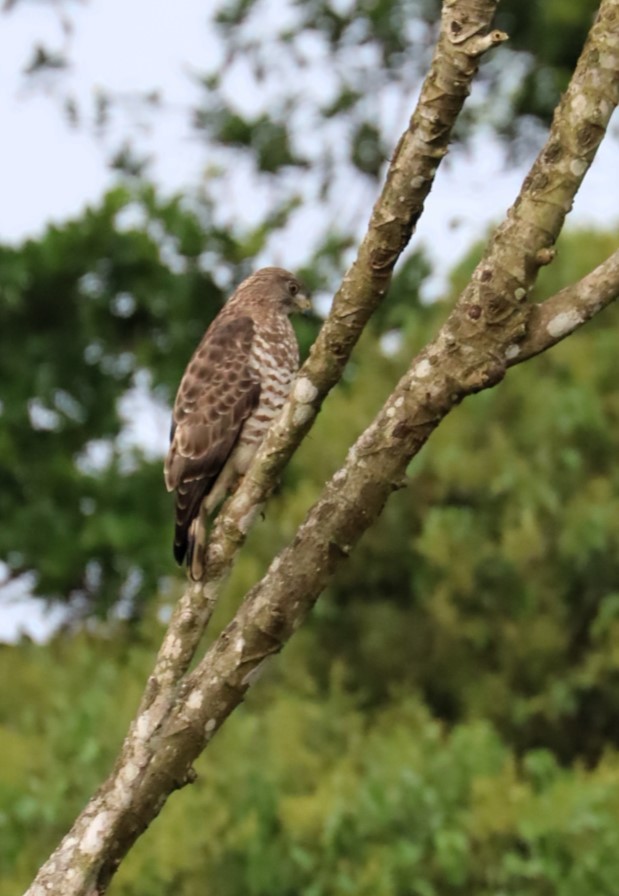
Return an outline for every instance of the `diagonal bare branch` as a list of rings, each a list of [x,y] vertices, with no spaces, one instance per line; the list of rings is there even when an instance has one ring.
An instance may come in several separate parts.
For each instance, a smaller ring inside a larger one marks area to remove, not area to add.
[[[437,336],[415,359],[373,422],[350,450],[345,464],[332,478],[299,529],[293,542],[276,557],[263,579],[250,592],[236,616],[183,684],[184,701],[176,706],[161,734],[164,740],[190,730],[194,740],[180,738],[186,750],[175,750],[174,777],[189,769],[197,742],[203,747],[246,693],[263,662],[280,649],[305,619],[334,570],[343,562],[368,526],[378,517],[390,493],[401,485],[408,464],[450,410],[466,396],[497,384],[510,366],[532,357],[580,326],[611,302],[619,290],[618,252],[580,281],[538,306],[524,302],[540,266],[552,260],[552,249],[576,192],[593,157],[619,97],[619,55],[614,51],[619,37],[619,0],[604,0],[573,79],[554,120],[549,136],[504,224],[499,227],[475,273]],[[152,773],[162,775],[168,764],[156,756]],[[557,159],[559,138],[562,158],[555,171],[548,160]],[[586,67],[592,58],[602,61],[602,69]],[[564,321],[560,314],[569,314],[569,328]]]
[[[216,641],[193,672],[181,682],[177,703],[158,732],[160,747],[149,764],[140,783],[141,797],[152,812],[163,781],[169,789],[188,779],[192,762],[245,694],[263,662],[279,650],[305,618],[331,575],[348,555],[362,534],[380,513],[390,493],[401,484],[409,461],[420,449],[447,413],[467,395],[495,385],[505,374],[511,347],[525,338],[533,308],[510,291],[514,275],[510,268],[510,258],[535,258],[538,264],[524,265],[519,271],[519,289],[528,290],[543,259],[539,254],[557,237],[565,214],[555,212],[552,230],[532,228],[526,220],[510,229],[510,245],[503,242],[504,226],[494,239],[505,246],[492,272],[493,293],[467,288],[436,338],[417,356],[375,420],[352,447],[343,468],[335,474],[297,532],[293,543],[274,560],[264,578],[249,594],[233,621]],[[572,127],[579,125],[578,115],[589,117],[601,103],[609,119],[608,97],[619,100],[615,73],[591,73],[587,87],[598,85],[585,106],[566,105]],[[585,54],[616,36],[597,27],[593,29]],[[498,251],[493,241],[475,276],[477,284],[486,285],[487,258]],[[525,183],[515,207],[537,198],[528,196],[533,188],[530,177]],[[550,132],[549,143],[556,139],[556,127],[566,126],[562,120]],[[471,305],[471,294],[483,299],[484,305]],[[575,194],[579,181],[570,180],[570,188]],[[508,220],[518,221],[513,209]],[[613,5],[602,3],[602,13]],[[560,168],[556,177],[562,182],[563,172]]]
[[[255,513],[296,444],[308,428],[325,394],[337,378],[364,324],[386,290],[395,260],[410,236],[419,211],[410,197],[425,196],[448,136],[441,114],[451,115],[450,103],[440,101],[444,91],[455,105],[469,81],[458,82],[458,73],[475,70],[478,53],[492,43],[479,18],[495,8],[489,0],[445,0],[442,43],[421,117],[400,144],[358,258],[347,275],[331,315],[295,387],[294,393],[244,482],[219,519],[211,545],[211,581],[186,593],[175,615],[137,716],[114,770],[37,877],[27,896],[58,893],[74,896],[103,892],[125,852],[160,810],[170,792],[193,779],[191,763],[246,692],[263,660],[279,650],[309,612],[325,583],[380,512],[391,491],[400,484],[407,465],[451,408],[467,395],[496,384],[514,360],[514,346],[525,347],[538,311],[524,300],[540,265],[550,261],[552,246],[619,98],[619,0],[604,0],[569,89],[557,113],[548,140],[505,223],[498,229],[471,281],[436,338],[416,358],[376,418],[351,449],[343,468],[334,476],[300,528],[294,542],[275,559],[262,581],[249,593],[239,612],[192,673],[185,675],[217,589]],[[423,187],[408,179],[425,146],[426,153],[420,167]],[[407,153],[422,133],[429,139],[408,158]]]
[[[501,31],[488,31],[499,0],[446,0],[443,6],[440,35],[430,69],[408,127],[400,139],[356,259],[335,296],[333,306],[298,377],[289,402],[259,451],[239,490],[220,513],[209,542],[204,583],[189,584],[176,609],[160,652],[155,671],[160,697],[163,689],[172,688],[187,668],[214,607],[219,591],[251,524],[274,487],[283,468],[311,426],[326,395],[337,382],[366,323],[385,297],[395,263],[410,239],[430,191],[440,161],[447,152],[451,132],[468,93],[482,54],[507,38]],[[178,654],[179,636],[183,643]]]
[[[501,32],[489,30],[498,0],[444,0],[440,36],[431,67],[409,126],[399,143],[356,260],[349,270],[282,417],[245,478],[244,488],[225,506],[213,533],[209,547],[206,583],[188,587],[175,610],[140,705],[113,772],[77,820],[73,828],[40,871],[27,896],[62,892],[63,896],[84,896],[94,890],[102,894],[123,855],[160,809],[170,791],[167,771],[152,792],[148,772],[162,747],[161,737],[171,710],[187,691],[183,679],[210,616],[219,588],[258,509],[270,493],[283,466],[310,427],[324,397],[337,381],[368,319],[385,296],[396,261],[411,236],[433,182],[436,170],[448,147],[451,131],[468,93],[482,54],[507,38]],[[186,769],[170,786],[172,790],[192,778]],[[147,791],[141,786],[149,778]]]

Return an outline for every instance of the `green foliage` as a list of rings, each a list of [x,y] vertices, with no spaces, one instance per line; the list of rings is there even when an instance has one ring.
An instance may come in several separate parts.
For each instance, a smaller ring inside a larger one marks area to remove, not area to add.
[[[0,432],[0,514],[12,523],[0,532],[0,557],[7,559],[15,575],[34,567],[42,594],[95,599],[101,609],[115,603],[134,569],[142,576],[147,592],[169,568],[162,524],[170,506],[161,490],[160,461],[153,464],[122,450],[118,438],[124,423],[118,401],[128,388],[145,381],[155,399],[169,401],[186,360],[222,302],[222,292],[202,265],[203,253],[210,253],[222,264],[233,262],[237,246],[228,236],[200,219],[209,209],[191,211],[177,199],[162,203],[149,188],[135,195],[121,188],[107,195],[99,208],[88,209],[80,219],[48,230],[40,240],[30,240],[20,247],[0,247],[0,326],[3,336],[0,376],[2,384],[2,428]],[[107,455],[101,471],[88,460],[96,446]]]
[[[619,477],[615,463],[619,426],[615,307],[547,355],[511,371],[498,388],[470,399],[447,419],[409,470],[410,479],[320,601],[313,617],[198,762],[199,782],[173,799],[124,864],[111,892],[121,896],[216,893],[220,896],[458,896],[584,896],[615,893],[619,873],[619,650]],[[375,102],[394,87],[409,94],[429,56],[438,5],[434,0],[367,0],[349,12],[327,0],[304,0],[267,41],[256,42],[252,31],[253,0],[214,6],[230,66],[241,57],[261,83],[279,83],[278,100],[245,116],[224,90],[227,69],[205,74],[205,99],[194,120],[211,145],[247,154],[268,181],[297,169],[260,224],[234,236],[217,226],[209,202],[164,201],[149,188],[117,189],[80,217],[16,248],[0,246],[0,515],[0,554],[15,575],[35,569],[40,593],[94,605],[102,614],[120,602],[137,618],[132,623],[61,634],[48,645],[0,646],[0,896],[21,892],[109,768],[137,703],[161,633],[153,598],[170,572],[170,503],[162,488],[161,462],[125,446],[121,398],[140,382],[158,402],[169,402],[188,356],[234,280],[238,280],[297,206],[297,176],[307,164],[325,198],[338,160],[374,179],[387,155]],[[417,253],[404,261],[383,306],[249,542],[217,613],[219,626],[287,540],[355,437],[372,417],[415,350],[438,329],[446,306],[423,307],[418,297],[428,263]],[[511,45],[485,64],[481,79],[493,86],[493,108],[474,100],[470,119],[484,117],[510,137],[520,112],[546,120],[582,44],[595,3],[589,0],[521,4],[504,0],[497,25],[511,32]],[[616,247],[616,235],[579,232],[563,239],[556,262],[540,275],[538,297],[574,281]],[[297,76],[307,64],[302,38],[322,38],[334,61],[335,88],[307,110]],[[315,291],[336,282],[352,240],[346,231],[329,232],[301,273]],[[117,155],[117,166],[138,176],[142,164],[126,145]],[[379,340],[387,330],[402,341],[401,351],[388,355]],[[315,333],[315,322],[302,322],[298,331],[305,352]],[[453,274],[455,294],[474,263],[472,255]],[[38,47],[34,68],[56,64]],[[91,463],[96,447],[107,452],[105,462]],[[101,96],[101,124],[109,111]]]
[[[281,164],[297,164],[290,148],[295,130],[299,107],[306,107],[306,116],[327,135],[327,121],[336,115],[345,126],[348,161],[360,172],[378,178],[388,153],[382,145],[384,128],[377,128],[383,95],[408,95],[417,85],[428,65],[441,9],[440,0],[367,0],[344,9],[332,0],[309,0],[283,5],[282,14],[269,33],[259,26],[263,12],[256,0],[219,4],[212,19],[231,63],[241,59],[259,86],[266,84],[270,102],[267,114],[274,132],[268,146],[260,137],[265,118],[243,117],[233,92],[226,88],[228,69],[209,70],[203,81],[207,90],[196,119],[215,143],[242,145],[252,150],[259,170],[274,172]],[[507,32],[511,40],[483,64],[479,78],[483,85],[462,118],[457,132],[462,138],[482,121],[510,141],[512,151],[530,138],[531,122],[548,123],[577,60],[598,5],[598,0],[558,0],[523,4],[520,0],[503,0],[497,13],[496,25]],[[311,81],[303,91],[308,40],[321,47],[332,63],[327,102],[314,109]],[[331,165],[333,150],[326,136],[323,153],[312,157],[313,168]],[[289,77],[280,77],[284,65]]]
[[[619,745],[617,682],[619,668],[614,643],[619,619],[616,450],[619,412],[613,323],[618,310],[612,309],[550,353],[511,371],[499,388],[472,398],[451,414],[410,468],[410,485],[391,500],[381,520],[330,587],[313,620],[316,644],[308,663],[323,686],[329,656],[340,654],[353,674],[348,685],[370,706],[382,705],[394,685],[409,684],[446,721],[487,717],[518,751],[546,745],[564,762],[579,756],[595,762],[608,743]],[[150,370],[155,389],[169,401],[181,370],[221,295],[194,260],[210,239],[219,239],[176,201],[160,208],[150,195],[152,215],[162,215],[184,261],[180,274],[163,263],[154,237],[112,224],[128,197],[113,193],[100,210],[19,250],[5,250],[0,261],[7,300],[0,311],[9,340],[1,362],[5,387],[0,448],[2,459],[0,506],[12,524],[0,533],[0,550],[16,570],[34,568],[43,594],[91,598],[101,610],[119,602],[137,615],[161,578],[175,571],[169,554],[170,502],[162,487],[160,464],[123,450],[117,401],[137,369]],[[413,351],[435,332],[446,313],[442,306],[424,307],[417,299],[426,261],[413,254],[402,266],[387,301],[287,473],[284,492],[273,500],[251,537],[248,552],[234,575],[219,618],[228,618],[236,600],[258,579],[276,550],[289,540],[328,476],[340,466],[350,442],[372,418]],[[540,296],[571,282],[608,254],[617,241],[615,235],[578,232],[562,240],[556,262],[540,277]],[[74,464],[88,444],[106,438],[113,443],[112,459],[102,471]],[[27,411],[32,398],[56,415],[52,429],[36,429]],[[335,237],[319,258],[314,277],[330,276],[340,244]],[[401,334],[402,353],[386,357],[377,338],[384,330]],[[472,257],[454,273],[455,290],[467,278]],[[118,315],[119,296],[132,295],[131,315]],[[305,349],[313,336],[311,323],[303,322],[300,332]],[[82,291],[94,269],[102,285]],[[132,364],[118,368],[122,355],[130,354]],[[50,292],[58,298],[52,306],[44,301]],[[86,360],[96,345],[95,364]]]
[[[114,891],[129,896],[202,892],[205,879],[217,894],[482,894],[611,893],[617,875],[619,615],[619,482],[615,461],[619,422],[614,307],[551,352],[509,372],[500,387],[469,399],[447,419],[409,470],[409,486],[397,494],[327,592],[271,677],[225,727],[201,762],[198,786],[175,798],[123,867]],[[170,508],[162,487],[160,464],[123,447],[118,401],[140,372],[150,372],[152,392],[168,402],[183,365],[222,296],[204,269],[204,253],[235,270],[257,232],[235,242],[209,224],[207,210],[116,190],[78,222],[51,229],[38,241],[0,252],[0,324],[7,339],[0,365],[3,385],[0,506],[11,523],[0,535],[0,548],[15,570],[34,568],[46,593],[91,597],[102,609],[124,597],[136,614],[172,566],[169,556]],[[0,740],[3,760],[0,770],[0,896],[20,891],[107,771],[138,700],[160,634],[152,606],[141,623],[0,649]],[[426,307],[417,299],[427,262],[414,254],[402,264],[386,304],[366,333],[343,378],[287,472],[286,483],[255,528],[218,611],[215,631],[295,529],[354,438],[370,420],[415,350],[435,332],[447,313],[443,304]],[[547,295],[582,275],[615,248],[617,235],[581,231],[564,237],[555,263],[541,274],[538,295]],[[308,279],[315,288],[332,277],[346,238],[334,235],[321,249]],[[112,457],[101,469],[76,462],[90,444],[108,440]],[[474,263],[474,251],[452,275],[456,294]],[[398,335],[402,349],[390,355],[380,345],[384,332]],[[307,349],[314,327],[306,321],[300,338]]]
[[[332,657],[325,686],[319,689],[305,666],[312,646],[307,636],[289,648],[197,763],[198,783],[171,798],[165,810],[128,856],[110,890],[112,896],[193,896],[201,894],[268,896],[389,896],[511,893],[525,896],[611,894],[619,871],[619,754],[610,749],[596,768],[562,768],[549,750],[535,749],[518,759],[489,723],[480,718],[448,728],[433,718],[420,702],[401,688],[371,712],[352,696],[346,683],[353,671]],[[0,769],[0,896],[20,893],[110,765],[150,665],[161,627],[146,620],[139,641],[127,639],[121,630],[61,637],[44,648],[25,643],[0,650],[0,675],[12,685],[0,692],[0,732],[4,756]]]
[[[3,759],[0,777],[0,892],[11,892],[6,882],[8,871],[25,879],[32,871],[32,861],[40,861],[38,850],[50,849],[63,833],[69,816],[78,814],[88,792],[94,790],[108,770],[127,722],[135,708],[142,685],[141,678],[152,658],[152,647],[146,652],[133,640],[130,654],[124,645],[125,638],[118,632],[113,642],[83,633],[78,638],[60,637],[44,648],[25,642],[18,647],[1,646],[0,651],[0,671],[4,684],[0,701],[0,738]]]
[[[301,160],[297,159],[291,149],[288,132],[284,124],[264,115],[252,121],[243,119],[240,115],[220,109],[217,113],[196,115],[196,125],[209,131],[211,136],[225,146],[237,146],[251,149],[255,155],[257,165],[259,170],[272,173],[284,166],[301,164]]]
[[[318,678],[328,657],[337,652],[355,672],[351,683],[371,706],[381,703],[395,684],[420,689],[425,699],[444,719],[489,718],[519,751],[544,744],[565,762],[577,756],[596,762],[608,742],[619,745],[618,658],[615,650],[619,543],[617,531],[619,480],[615,461],[619,428],[615,333],[618,310],[616,306],[547,354],[510,371],[501,386],[469,399],[448,417],[410,468],[409,486],[392,497],[378,525],[368,533],[328,591],[330,599],[319,606],[315,622],[318,648],[312,660]],[[378,360],[365,344],[365,364],[350,370],[354,390],[328,402],[320,420],[324,438],[316,432],[297,458],[306,470],[335,468],[354,420],[370,415],[380,401],[377,380],[398,375],[398,358]],[[549,268],[539,282],[541,296],[584,274],[616,245],[616,237],[583,232],[567,236],[560,245],[556,268]],[[412,303],[403,359],[436,329],[446,313],[443,308],[422,309]]]
[[[22,247],[0,247],[0,329],[3,335],[0,447],[0,514],[11,523],[0,530],[0,558],[8,562],[13,577],[34,569],[39,594],[72,602],[76,607],[102,613],[121,603],[125,613],[138,614],[143,600],[155,592],[162,577],[175,571],[169,546],[171,502],[162,486],[160,446],[128,447],[122,399],[134,388],[151,400],[169,406],[186,362],[230,288],[221,289],[209,272],[214,270],[231,285],[250,267],[244,262],[262,248],[266,235],[286,220],[287,209],[276,209],[263,225],[235,239],[213,225],[209,205],[191,206],[177,198],[162,201],[150,187],[132,191],[119,187],[77,220],[49,228],[39,240],[28,240]],[[312,286],[321,286],[338,244],[337,240],[321,250]],[[315,319],[301,322],[298,336],[305,352],[317,332]]]

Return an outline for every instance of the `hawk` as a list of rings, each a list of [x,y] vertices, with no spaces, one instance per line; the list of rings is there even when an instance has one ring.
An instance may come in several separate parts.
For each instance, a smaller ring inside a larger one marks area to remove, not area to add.
[[[201,579],[204,534],[200,519],[202,505],[205,516],[211,514],[249,465],[276,414],[283,405],[299,363],[298,344],[288,316],[292,311],[309,309],[310,303],[299,282],[289,271],[276,267],[264,267],[241,283],[209,327],[185,370],[175,399],[169,449],[164,466],[165,483],[168,491],[176,490],[174,557],[180,565],[185,559],[193,579]]]

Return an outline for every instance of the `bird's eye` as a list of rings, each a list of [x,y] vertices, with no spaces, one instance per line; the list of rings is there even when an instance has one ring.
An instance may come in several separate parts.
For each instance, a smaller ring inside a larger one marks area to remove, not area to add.
[[[288,285],[288,290],[290,294],[290,295],[294,296],[298,293],[299,289],[299,288],[298,284],[294,281],[290,281]]]

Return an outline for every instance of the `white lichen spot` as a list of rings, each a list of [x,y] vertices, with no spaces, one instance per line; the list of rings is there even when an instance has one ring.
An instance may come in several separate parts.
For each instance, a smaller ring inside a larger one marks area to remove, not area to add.
[[[235,650],[240,656],[243,652],[245,647],[245,641],[242,635],[239,635],[235,641]]]
[[[618,63],[618,58],[614,53],[601,51],[598,58],[598,64],[601,68],[611,70],[616,70]]]
[[[395,400],[394,405],[395,408],[401,408],[404,403],[404,396],[400,396]]]
[[[183,644],[182,640],[178,637],[174,637],[170,642],[167,649],[167,653],[170,658],[174,659],[178,659],[182,652],[183,648]]]
[[[572,109],[576,114],[580,115],[586,109],[587,105],[587,100],[585,96],[581,93],[577,93],[573,98],[571,103]]]
[[[411,187],[416,190],[421,188],[424,186],[425,180],[423,176],[417,176],[411,179]]]
[[[570,171],[574,176],[579,177],[583,175],[586,171],[588,166],[586,161],[579,159],[574,159],[570,164]]]
[[[517,344],[513,344],[507,347],[505,352],[505,356],[506,360],[511,360],[515,358],[520,354],[521,350],[520,346],[516,345]]]
[[[547,331],[552,338],[558,338],[570,332],[583,322],[581,315],[574,309],[559,313],[548,322]]]
[[[416,378],[421,379],[427,378],[431,374],[432,366],[428,359],[423,359],[417,364],[413,370],[413,374]]]
[[[81,839],[81,853],[88,855],[94,855],[98,853],[102,846],[102,839],[104,835],[111,823],[114,814],[108,810],[103,810],[94,816],[87,827]]]
[[[152,723],[149,711],[144,711],[138,718],[136,722],[135,728],[137,736],[142,740],[145,740],[150,734],[152,727]]]
[[[396,408],[392,406],[393,407],[389,407],[386,411],[386,415],[388,418],[392,418],[395,416],[396,412]]]
[[[198,690],[193,690],[187,699],[186,704],[188,709],[192,711],[196,711],[200,709],[202,705],[203,701],[203,697],[202,693]]]
[[[127,785],[131,783],[124,780],[124,769],[119,772],[115,780],[113,788],[109,791],[110,800],[110,804],[115,806],[117,810],[126,808],[131,803],[132,795],[131,788]]]
[[[249,529],[252,522],[263,506],[263,502],[254,506],[250,506],[246,513],[238,518],[237,522],[238,528],[242,533],[246,534]]]
[[[140,769],[136,763],[128,762],[121,770],[120,775],[123,785],[128,786],[138,777]]]
[[[526,289],[525,289],[521,287],[515,290],[514,294],[515,298],[519,301],[525,298],[526,294]]]
[[[248,497],[245,493],[241,492],[234,496],[233,503],[233,508],[236,513],[241,514],[245,513],[250,505],[252,500]]]
[[[279,568],[281,564],[281,559],[278,555],[278,557],[275,557],[271,564],[269,571],[271,573],[276,573]]]
[[[318,391],[312,382],[306,377],[301,377],[296,383],[294,389],[294,398],[298,401],[304,403],[310,403],[317,397]]]
[[[214,717],[206,721],[205,727],[205,731],[208,735],[213,732],[217,725],[217,721]]]
[[[219,544],[216,543],[209,545],[209,557],[213,563],[220,561],[224,556],[224,548]],[[198,587],[198,591],[202,589],[202,584],[200,583]],[[241,528],[241,520],[239,520],[239,528]]]
[[[363,446],[360,439],[359,442],[354,444],[347,453],[346,462],[347,468],[352,465],[356,465],[361,468],[366,466],[363,456]]]
[[[313,409],[310,404],[306,403],[296,406],[293,413],[293,421],[295,425],[304,425],[313,415]]]
[[[340,469],[334,474],[333,479],[333,483],[339,484],[347,479],[347,471],[344,469]]]

